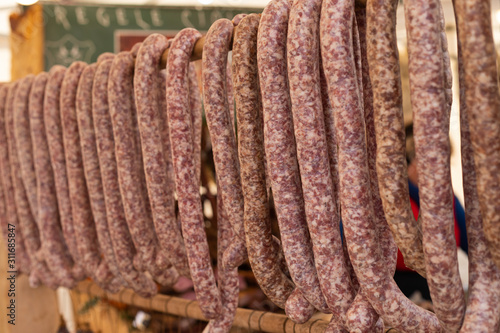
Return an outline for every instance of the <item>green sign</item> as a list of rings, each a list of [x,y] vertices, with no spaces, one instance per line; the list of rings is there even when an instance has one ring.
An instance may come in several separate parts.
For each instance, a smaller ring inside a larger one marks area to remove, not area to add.
[[[206,32],[212,23],[221,18],[231,19],[238,13],[260,12],[258,9],[201,7],[158,7],[108,6],[92,6],[81,4],[61,5],[46,1],[43,5],[45,33],[45,48],[44,57],[46,70],[57,64],[67,66],[73,62],[79,60],[89,63],[94,62],[101,53],[128,50],[137,42],[142,40],[151,33],[161,33],[172,38],[179,30],[189,27],[195,28],[202,32]]]

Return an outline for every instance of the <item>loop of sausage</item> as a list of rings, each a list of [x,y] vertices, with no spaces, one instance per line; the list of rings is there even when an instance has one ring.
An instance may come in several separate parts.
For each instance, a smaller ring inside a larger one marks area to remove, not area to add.
[[[36,203],[31,207],[28,192],[28,188],[23,182],[22,169],[33,171],[29,190],[33,195],[36,202],[36,177],[34,172],[31,143],[29,119],[29,97],[35,76],[32,74],[20,79],[13,101],[13,111],[12,128],[7,128],[7,135],[9,143],[9,158],[11,162],[12,179],[15,193],[16,207],[20,229],[26,250],[31,262],[30,286],[36,287],[41,283],[48,285],[53,288],[57,287],[55,282],[48,269],[44,258],[38,255],[41,245],[39,229],[37,225],[35,216],[36,212]],[[27,157],[22,161],[30,163],[27,165],[21,164],[22,157]]]
[[[425,277],[425,265],[422,244],[422,236],[417,223],[414,218],[409,197],[406,155],[405,132],[403,118],[401,83],[396,35],[396,16],[397,0],[369,1],[367,3],[367,24],[370,28],[367,32],[367,48],[369,69],[373,92],[374,121],[376,138],[376,169],[378,176],[378,184],[385,217],[395,240],[404,258],[406,266],[415,270],[421,275]]]
[[[13,170],[11,159],[12,149],[9,138],[13,136],[13,126],[14,98],[20,82],[16,81],[4,86],[5,92],[5,103],[3,108],[1,118],[2,128],[1,132],[3,137],[1,141],[2,157],[1,163],[2,171],[2,179],[7,209],[7,227],[14,229],[16,237],[16,249],[15,247],[16,259],[15,266],[16,270],[29,275],[31,271],[31,260],[28,254],[21,230],[21,226],[17,212],[15,189],[14,179],[12,176],[18,170]],[[8,234],[7,229],[4,234]]]
[[[500,173],[498,172],[500,161],[500,101],[496,61],[496,54],[491,25],[491,12],[490,3],[486,1],[456,1],[456,8],[459,27],[461,27],[460,36],[463,53],[463,60],[465,76],[465,96],[467,107],[468,118],[470,122],[470,132],[477,178],[477,186],[484,231],[492,257],[497,266],[500,267],[500,212]]]
[[[129,52],[121,52],[114,59],[110,69],[108,81],[108,101],[113,131],[119,186],[129,232],[137,252],[133,259],[133,265],[139,271],[148,270],[159,283],[170,286],[178,277],[177,271],[172,267],[163,271],[156,265],[159,249],[151,214],[142,165],[142,158],[140,140],[138,131],[133,89],[134,59]],[[112,239],[120,236],[112,233]]]
[[[286,0],[273,0],[265,9],[261,17],[259,28],[257,50],[259,77],[263,107],[264,133],[264,141],[265,151],[276,211],[280,228],[281,240],[285,258],[293,281],[306,299],[318,309],[328,312],[328,307],[321,292],[314,262],[311,243],[305,219],[304,206],[299,171],[297,163],[293,125],[289,95],[286,58],[286,41],[290,3]]]
[[[349,0],[342,1],[326,0],[322,4],[320,28],[323,65],[328,85],[330,101],[334,110],[339,157],[340,198],[342,213],[342,218],[350,259],[363,292],[375,310],[390,324],[403,331],[420,332],[439,332],[441,328],[435,316],[414,304],[401,293],[390,274],[379,245],[377,230],[372,219],[373,213],[364,123],[364,116],[357,85],[355,62],[352,45],[352,27],[354,11],[354,2]]]
[[[166,37],[154,33],[144,40],[138,52],[134,77],[134,92],[136,101],[138,125],[141,139],[144,169],[152,214],[159,245],[162,250],[161,255],[170,261],[181,275],[189,276],[189,271],[186,252],[180,229],[176,221],[173,179],[168,169],[171,156],[170,142],[167,133],[168,124],[165,113],[160,107],[161,92],[158,83],[160,57],[168,45]]]
[[[101,257],[95,224],[90,204],[84,172],[76,112],[76,95],[78,84],[81,74],[88,65],[82,62],[74,62],[66,71],[61,85],[60,100],[60,110],[64,148],[66,163],[68,186],[76,241],[79,255],[79,259],[89,275],[100,285],[112,292],[120,291],[121,278],[113,275],[108,265]]]
[[[53,170],[50,161],[44,118],[44,107],[45,91],[50,75],[47,73],[40,73],[35,79],[30,94],[29,104],[30,122],[30,131],[33,147],[33,158],[36,182],[37,202],[38,211],[36,213],[36,220],[38,224],[40,234],[41,248],[39,255],[44,257],[49,269],[56,280],[57,284],[67,287],[73,287],[75,283],[72,273],[74,263],[68,250],[60,224]]]
[[[122,276],[129,286],[142,296],[147,297],[156,294],[157,288],[151,279],[134,269],[133,262],[135,251],[125,218],[119,187],[115,155],[115,151],[111,120],[109,113],[107,88],[109,72],[114,55],[102,60],[96,67],[90,66],[85,69],[79,83],[77,103],[77,112],[84,166],[92,209],[99,241],[105,260],[110,264],[113,274]]]
[[[269,205],[267,193],[264,158],[265,160],[262,114],[260,110],[261,102],[258,80],[257,55],[257,35],[260,17],[256,14],[251,14],[243,18],[234,31],[232,56],[233,64],[233,79],[236,105],[238,136],[238,151],[241,170],[241,177],[244,200],[244,221],[247,250],[252,270],[262,290],[272,302],[284,309],[287,300],[294,288],[294,284],[284,275],[278,264],[278,253],[275,249],[269,217]]]
[[[434,311],[444,327],[455,331],[460,329],[465,311],[465,298],[458,269],[456,242],[454,234],[453,193],[451,183],[449,129],[449,111],[446,96],[445,77],[443,59],[439,1],[424,1],[417,0],[405,4],[405,10],[409,56],[409,75],[414,124],[414,137],[419,180],[420,209],[427,279],[433,304]]]
[[[225,252],[232,254],[227,258],[239,258],[238,263],[232,260],[224,261],[224,265],[238,267],[247,256],[246,252],[243,216],[243,194],[241,188],[241,184],[234,126],[231,117],[233,107],[229,95],[226,91],[228,85],[226,76],[227,56],[233,30],[233,24],[228,19],[220,19],[213,24],[206,36],[203,52],[203,74],[202,78],[203,86],[203,96],[208,127],[211,137],[214,160],[218,183],[222,192],[217,194],[222,196],[228,218],[235,232],[236,241],[231,244]]]
[[[28,107],[29,115],[29,123],[30,139],[32,143],[32,159],[35,182],[36,204],[37,209],[34,216],[37,223],[40,234],[41,248],[38,255],[43,255],[48,267],[52,274],[54,280],[53,284],[57,287],[60,283],[54,271],[65,270],[71,272],[72,261],[66,245],[59,221],[59,219],[53,172],[50,162],[49,154],[43,116],[45,90],[49,77],[49,73],[43,72],[35,76],[29,97],[29,103]],[[45,255],[49,253],[53,255]],[[52,286],[44,282],[47,285]]]
[[[83,266],[78,250],[72,216],[65,157],[64,153],[63,138],[60,111],[60,97],[61,85],[67,68],[56,65],[51,68],[45,90],[44,100],[43,121],[45,129],[45,137],[47,144],[49,154],[43,155],[45,152],[45,141],[41,142],[36,161],[39,162],[39,167],[35,166],[37,174],[37,179],[42,182],[38,184],[39,202],[39,206],[43,203],[47,205],[40,208],[40,219],[42,224],[50,225],[56,222],[58,213],[66,245],[75,264],[73,268],[73,276],[76,281],[83,280],[86,276],[86,272]],[[53,192],[53,182],[55,186],[55,193],[58,205],[54,205],[53,199],[51,195]],[[40,138],[43,138],[43,134],[40,134]],[[53,211],[56,207],[58,211]]]
[[[190,58],[195,42],[202,36],[197,30],[187,28],[178,33],[171,45],[167,62],[167,107],[170,137],[171,138],[176,190],[178,198],[179,212],[185,244],[195,290],[201,309],[206,317],[212,319],[217,318],[221,313],[221,297],[216,285],[215,278],[212,270],[206,234],[204,230],[204,221],[199,191],[200,182],[197,172],[196,164],[197,159],[194,154],[196,144],[193,137],[194,129],[190,107],[188,74]]]
[[[495,265],[483,229],[483,222],[478,191],[477,172],[475,168],[475,159],[471,137],[471,131],[468,118],[470,114],[466,108],[474,107],[467,98],[471,98],[471,85],[466,80],[465,71],[466,67],[464,61],[470,61],[470,54],[466,55],[466,50],[462,47],[462,43],[468,43],[464,39],[467,35],[466,17],[467,9],[464,1],[454,1],[455,15],[457,25],[458,49],[458,65],[460,96],[461,153],[465,211],[469,262],[469,288],[467,306],[461,332],[489,332],[497,331],[500,325],[500,269]]]
[[[20,166],[20,171],[32,215],[37,220],[37,198],[36,177],[34,167],[33,154],[33,150],[30,133],[29,112],[28,106],[29,102],[29,96],[34,79],[34,75],[29,75],[22,79],[26,86],[23,89],[26,96],[20,97],[16,104],[20,103],[20,105],[16,105],[16,111],[14,115],[14,131]]]
[[[290,86],[290,92],[295,138],[297,146],[297,155],[304,198],[306,218],[313,246],[314,258],[322,292],[330,309],[344,321],[346,312],[355,295],[345,263],[342,247],[339,225],[339,217],[335,205],[326,138],[321,96],[319,68],[319,22],[321,1],[303,1],[299,0],[294,2],[290,13],[287,44],[288,71]]]
[[[370,178],[370,186],[372,197],[372,201],[374,212],[374,220],[378,235],[383,257],[386,263],[389,274],[393,275],[396,268],[397,252],[397,248],[390,230],[384,215],[383,205],[380,196],[376,166],[376,156],[377,146],[374,120],[373,95],[368,65],[366,35],[367,30],[366,25],[366,7],[356,6],[355,11],[355,18],[353,26],[353,35],[355,58],[357,69],[358,88],[364,111],[366,138],[368,163]],[[378,315],[360,290],[348,312],[348,321],[346,325],[351,331],[366,332],[371,332],[376,329],[376,325],[383,322],[378,319]],[[384,329],[383,326],[378,329]]]
[[[100,251],[112,274],[117,277],[122,277],[119,269],[117,263],[111,242],[107,219],[105,202],[99,164],[98,151],[96,144],[96,137],[102,130],[94,131],[95,119],[92,114],[92,93],[94,77],[96,74],[97,64],[93,64],[86,67],[82,72],[78,85],[76,96],[76,115],[83,166],[88,192],[90,206],[95,226]],[[107,104],[107,101],[100,100],[98,105]],[[111,131],[111,124],[106,124],[109,126],[108,131]],[[111,144],[111,148],[105,147],[114,150],[114,146]],[[114,190],[118,193],[118,187]],[[122,284],[126,281],[121,281]]]

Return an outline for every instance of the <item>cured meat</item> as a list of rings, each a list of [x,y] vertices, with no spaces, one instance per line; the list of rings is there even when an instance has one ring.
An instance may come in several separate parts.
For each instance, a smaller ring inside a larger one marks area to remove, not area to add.
[[[260,87],[262,96],[264,127],[264,146],[281,236],[281,242],[292,280],[303,295],[313,306],[322,311],[329,311],[321,291],[314,263],[311,243],[305,219],[304,206],[298,166],[297,162],[288,84],[286,57],[286,41],[290,3],[286,0],[273,0],[265,9],[261,17],[258,35],[257,51]],[[296,308],[292,298],[289,309]]]
[[[427,280],[433,302],[433,308],[443,327],[455,331],[460,329],[465,311],[465,298],[458,269],[456,242],[454,235],[453,192],[451,183],[449,129],[449,111],[445,85],[445,66],[443,62],[439,1],[414,1],[409,4],[405,2],[405,11],[409,52],[409,65],[411,100],[413,112],[415,149],[419,178],[419,189],[420,209]]]
[[[189,271],[186,252],[180,230],[176,220],[173,182],[169,176],[168,163],[171,155],[169,139],[165,133],[167,124],[165,110],[161,110],[159,102],[162,93],[158,88],[159,67],[161,56],[168,45],[166,37],[158,34],[151,34],[143,43],[137,54],[136,66],[134,76],[134,92],[136,101],[138,125],[141,139],[144,170],[151,209],[157,237],[162,250],[161,254],[178,270],[179,274],[189,276]]]
[[[91,65],[85,69],[79,83],[77,102],[77,114],[84,166],[88,189],[99,242],[103,255],[114,275],[122,277],[131,288],[142,296],[147,297],[156,294],[157,288],[153,281],[143,274],[136,271],[133,266],[133,259],[135,251],[125,218],[119,188],[111,120],[109,113],[107,88],[109,71],[112,63],[112,57],[100,62],[94,69]]]
[[[0,100],[1,104],[0,123],[0,166],[2,175],[2,182],[5,200],[6,212],[6,225],[2,227],[2,233],[5,235],[9,234],[7,228],[14,228],[15,240],[15,260],[14,264],[15,270],[28,274],[30,271],[30,258],[28,257],[22,236],[17,215],[13,181],[11,175],[11,166],[9,160],[9,146],[6,132],[8,128],[9,118],[12,119],[13,100],[18,84],[18,81],[0,86]]]
[[[175,183],[179,206],[179,216],[181,220],[183,233],[197,299],[200,303],[200,307],[206,317],[212,319],[220,317],[223,313],[220,292],[217,287],[211,265],[210,256],[204,225],[204,221],[199,192],[200,183],[197,164],[198,159],[195,155],[195,147],[201,143],[194,142],[195,126],[193,120],[194,112],[191,108],[189,89],[189,60],[195,44],[202,36],[197,30],[187,28],[181,31],[174,39],[171,46],[167,62],[167,107],[170,137],[172,141],[172,152],[175,174]],[[209,323],[210,327],[219,320]],[[222,251],[218,247],[218,252]]]
[[[142,158],[140,140],[138,131],[133,89],[134,59],[129,52],[121,52],[114,59],[110,69],[108,81],[108,95],[109,111],[111,118],[115,148],[115,155],[121,196],[128,228],[137,252],[133,259],[133,265],[139,271],[149,270],[155,280],[164,285],[172,285],[178,279],[178,272],[167,263],[162,265],[168,269],[162,269],[156,265],[159,250],[158,243],[154,230],[142,166]],[[112,239],[121,235],[111,233]],[[110,230],[114,230],[113,226]]]
[[[257,56],[257,34],[260,17],[256,14],[251,14],[241,20],[234,30],[233,43],[233,77],[236,105],[238,132],[238,151],[241,170],[242,187],[244,199],[244,218],[247,249],[252,270],[262,290],[272,302],[283,308],[287,299],[294,289],[294,283],[282,272],[278,262],[278,253],[275,249],[269,217],[269,204],[267,195],[262,111],[262,107],[258,79]]]
[[[37,179],[41,182],[37,184],[38,194],[38,202],[40,206],[40,216],[41,229],[44,230],[44,222],[51,226],[56,234],[54,223],[56,223],[58,213],[61,227],[68,250],[75,264],[72,273],[76,281],[83,280],[86,276],[78,250],[72,216],[64,151],[62,129],[60,113],[60,91],[66,68],[56,65],[51,68],[45,90],[43,112],[43,124],[45,128],[45,134],[39,133],[40,143],[35,159],[35,167]],[[53,194],[56,194],[57,204],[53,202]],[[32,141],[38,146],[37,139]]]
[[[327,79],[330,101],[334,110],[339,157],[340,198],[344,230],[350,259],[364,294],[378,314],[390,324],[405,332],[437,332],[441,330],[439,322],[434,315],[418,307],[405,297],[397,287],[383,257],[378,238],[378,234],[372,219],[373,213],[364,124],[364,116],[358,91],[351,33],[354,12],[353,1],[339,1],[325,0],[322,5],[320,26],[321,46],[324,72]]]
[[[8,126],[6,132],[9,145],[9,160],[10,160],[16,207],[19,224],[27,255],[29,256],[31,263],[30,285],[35,288],[41,283],[48,285],[52,288],[56,288],[57,285],[50,273],[45,263],[45,259],[38,255],[41,246],[39,230],[29,202],[28,191],[26,190],[22,175],[19,171],[23,169],[20,162],[20,156],[29,154],[31,158],[26,158],[33,162],[32,155],[29,120],[29,97],[35,76],[32,74],[20,79],[13,101],[12,116],[8,117],[9,121],[12,117],[12,123],[7,123]],[[28,164],[25,168],[33,170],[34,183],[30,189],[33,193],[36,201],[36,180],[33,168],[32,162],[30,167]],[[23,142],[20,146],[19,141]]]
[[[293,3],[290,13],[287,41],[287,49],[288,71],[295,138],[297,146],[297,158],[300,170],[304,200],[305,214],[313,246],[314,258],[320,284],[326,302],[335,315],[345,320],[344,316],[355,296],[345,264],[342,247],[339,224],[339,217],[334,202],[334,195],[325,132],[324,117],[322,107],[319,68],[319,24],[321,1],[306,1],[298,0]]]
[[[243,198],[237,153],[236,140],[230,114],[231,106],[230,97],[226,90],[226,77],[227,55],[233,30],[233,24],[228,19],[220,19],[213,24],[206,37],[203,52],[203,68],[202,72],[203,92],[203,97],[208,128],[210,133],[218,185],[221,190],[220,195],[224,203],[227,216],[235,232],[236,239],[225,251],[230,254],[227,258],[238,258],[238,260],[223,261],[225,266],[238,267],[247,256],[246,252],[243,219]]]
[[[61,85],[60,100],[60,110],[62,130],[70,199],[76,241],[80,260],[88,275],[95,279],[98,284],[113,293],[118,292],[122,281],[121,277],[113,275],[106,261],[102,260],[100,252],[96,227],[90,204],[83,165],[76,111],[76,96],[78,84],[81,74],[88,65],[82,62],[74,62],[66,71]]]
[[[425,277],[425,266],[422,245],[422,236],[417,222],[414,218],[409,198],[406,152],[405,130],[403,120],[402,96],[396,33],[396,19],[397,1],[391,0],[383,1],[367,1],[367,25],[373,28],[367,30],[367,46],[368,62],[371,81],[373,88],[373,110],[377,149],[376,168],[380,195],[385,215],[395,241],[404,257],[406,266],[415,270],[421,275]]]

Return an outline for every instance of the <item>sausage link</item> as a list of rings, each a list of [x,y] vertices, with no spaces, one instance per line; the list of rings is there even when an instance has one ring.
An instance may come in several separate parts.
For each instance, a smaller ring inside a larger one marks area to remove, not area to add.
[[[402,331],[421,332],[437,332],[441,330],[438,320],[434,315],[418,307],[405,297],[397,287],[386,265],[378,240],[378,234],[372,219],[373,213],[364,124],[364,116],[357,85],[355,62],[352,45],[352,27],[354,10],[352,1],[341,1],[325,0],[322,6],[320,28],[323,66],[327,80],[330,100],[334,109],[335,125],[337,132],[339,159],[340,198],[343,224],[350,258],[361,288],[374,309],[388,322]]]
[[[460,332],[497,332],[500,324],[500,271],[493,260],[484,234],[477,183],[477,172],[475,168],[475,159],[468,118],[470,114],[467,109],[470,105],[467,100],[470,96],[471,88],[466,79],[465,71],[466,67],[464,61],[470,61],[470,55],[467,59],[461,42],[468,43],[463,39],[467,35],[465,21],[467,12],[463,1],[454,1],[456,25],[457,29],[459,89],[461,137],[461,150],[462,170],[467,238],[469,249],[468,253],[469,259],[469,284],[468,301],[464,320]]]
[[[459,24],[462,28],[460,37],[462,46],[465,77],[465,93],[472,145],[474,153],[474,160],[477,177],[477,186],[484,231],[492,257],[497,266],[500,267],[500,217],[499,213],[500,187],[500,175],[498,171],[500,162],[500,121],[499,117],[500,101],[496,61],[496,54],[491,25],[491,4],[486,1],[456,1],[457,16]]]
[[[307,228],[304,211],[304,205],[296,156],[295,143],[288,87],[286,56],[286,40],[290,3],[286,0],[273,0],[265,9],[261,17],[258,35],[257,51],[259,75],[263,107],[264,125],[264,143],[269,172],[281,237],[281,242],[288,267],[293,281],[306,299],[315,307],[323,311],[329,311],[321,291],[313,258],[311,242]]]
[[[37,216],[37,203],[36,180],[33,157],[33,151],[30,133],[29,114],[28,103],[29,105],[29,96],[32,84],[34,80],[34,75],[29,75],[24,78],[24,92],[25,96],[19,96],[19,100],[15,104],[21,103],[15,106],[17,111],[14,114],[14,133],[16,138],[17,154],[19,159],[21,176],[24,186],[32,215],[36,220]]]
[[[66,245],[75,264],[73,268],[73,275],[76,281],[83,280],[86,276],[78,250],[72,216],[64,151],[62,129],[60,113],[60,96],[61,86],[66,70],[63,66],[55,65],[49,72],[49,77],[46,85],[44,99],[43,121],[50,161],[41,155],[45,152],[44,142],[40,144],[40,148],[37,159],[39,159],[39,170],[37,170],[37,180],[48,176],[46,184],[45,181],[38,185],[38,191],[42,193],[52,193],[52,179],[55,185],[55,192],[57,200],[57,205],[53,206],[52,197],[45,198],[45,195],[39,194],[39,205],[46,200],[47,210],[40,212],[45,220],[41,222],[50,225],[57,219],[57,213],[59,214],[60,222]],[[47,167],[53,170],[53,175],[48,175]],[[52,210],[58,207],[58,212]]]
[[[94,78],[98,64],[93,64],[86,67],[82,72],[79,81],[76,93],[76,116],[83,168],[88,192],[89,202],[97,236],[97,239],[104,261],[108,266],[111,273],[120,280],[120,284],[124,284],[116,260],[109,234],[107,218],[98,157],[98,153],[96,143],[96,134],[94,131],[94,118],[92,114],[92,91]],[[111,124],[108,122],[108,131],[111,131]],[[115,150],[113,144],[111,149]]]
[[[295,138],[297,146],[297,158],[300,170],[306,218],[313,246],[314,258],[322,292],[330,309],[343,320],[346,312],[355,295],[345,263],[341,241],[338,213],[335,208],[332,181],[325,132],[324,117],[322,107],[319,71],[319,21],[321,1],[300,1],[294,2],[291,9],[288,29],[287,50],[288,70],[290,86],[290,92]]]
[[[192,113],[190,109],[188,72],[189,68],[189,61],[195,42],[202,36],[198,31],[188,28],[179,32],[172,42],[167,62],[167,107],[170,137],[172,141],[172,151],[175,174],[175,182],[178,199],[179,211],[192,278],[200,307],[207,318],[214,319],[218,317],[223,313],[221,303],[221,296],[217,288],[211,265],[207,239],[204,229],[204,221],[199,192],[200,181],[197,172],[193,135],[194,131],[194,125],[192,121]]]
[[[458,269],[456,242],[454,235],[453,196],[450,168],[449,113],[445,90],[445,78],[442,51],[442,44],[439,1],[414,1],[410,4],[405,3],[405,8],[409,53],[409,68],[414,126],[414,133],[416,156],[419,178],[419,188],[423,241],[427,278],[435,312],[444,327],[448,330],[460,330],[465,311],[465,299]]]
[[[136,271],[133,266],[133,259],[135,251],[125,218],[119,188],[114,147],[111,119],[109,114],[107,89],[109,72],[113,59],[109,57],[95,67],[91,66],[87,67],[82,74],[79,84],[77,99],[77,111],[79,131],[86,179],[99,242],[104,257],[115,276],[122,276],[129,286],[142,296],[147,297],[156,294],[157,288],[153,281],[143,274]]]
[[[227,55],[234,25],[228,19],[220,19],[213,24],[206,36],[203,52],[203,69],[202,74],[204,106],[208,127],[211,137],[214,160],[218,183],[222,192],[218,194],[222,197],[228,218],[235,232],[236,240],[227,248],[226,253],[239,253],[239,256],[230,256],[240,258],[239,262],[229,261],[224,261],[224,265],[238,267],[247,256],[246,252],[243,216],[243,198],[237,153],[236,140],[234,132],[234,126],[230,116],[233,109],[230,95],[227,92]]]
[[[156,259],[158,251],[158,241],[155,234],[142,166],[141,148],[138,130],[133,90],[134,59],[130,53],[122,52],[115,57],[110,69],[108,81],[108,95],[109,111],[111,118],[115,148],[115,155],[117,166],[119,186],[128,229],[137,252],[133,259],[133,265],[139,271],[149,270],[155,280],[163,284],[170,284],[178,275],[176,271],[171,269],[161,270],[156,267]],[[112,240],[123,235],[111,233]],[[110,230],[114,230],[113,226]]]
[[[355,56],[357,67],[358,88],[364,111],[366,134],[367,154],[370,177],[370,186],[372,197],[372,202],[374,213],[374,220],[379,239],[380,247],[390,275],[395,274],[397,255],[397,248],[384,215],[383,207],[379,192],[376,165],[376,155],[377,149],[373,109],[373,94],[369,72],[367,55],[366,32],[366,7],[356,6],[353,28],[353,36]],[[362,292],[358,292],[354,301],[348,311],[347,321],[346,325],[350,331],[363,332],[370,332],[374,331],[379,317]]]
[[[405,264],[425,277],[425,266],[422,245],[422,236],[417,223],[414,218],[408,194],[408,181],[405,148],[405,133],[403,117],[401,83],[396,35],[396,19],[397,1],[392,0],[378,1],[369,0],[367,4],[367,25],[371,27],[367,32],[367,50],[370,75],[373,87],[374,113],[374,121],[377,147],[376,166],[380,195],[386,218],[395,241],[404,257]]]
[[[190,63],[188,72],[189,88],[189,97],[191,114],[191,118],[193,134],[194,151],[193,152],[195,160],[197,178],[200,179],[201,175],[201,148],[202,126],[202,103],[201,96],[196,69],[194,63]]]
[[[23,169],[21,162],[21,155],[30,155],[29,160],[32,164],[25,166],[25,169],[30,169],[34,172],[29,120],[29,97],[35,76],[32,74],[20,79],[13,101],[13,112],[12,127],[7,128],[6,132],[9,143],[9,158],[11,163],[12,179],[15,194],[16,206],[20,229],[27,253],[31,262],[30,286],[37,287],[41,282],[55,289],[57,285],[46,265],[45,259],[37,255],[40,250],[41,245],[39,229],[35,220],[36,208],[34,211],[30,208],[36,207],[36,203],[31,207],[28,195],[28,187],[23,182],[23,175],[18,171]],[[36,177],[33,173],[34,184],[30,184],[30,190],[35,196],[36,202]],[[21,149],[19,142],[24,142]]]
[[[252,270],[262,290],[272,302],[283,308],[287,299],[294,289],[294,284],[284,275],[278,264],[278,253],[275,249],[269,217],[269,204],[267,194],[264,159],[264,145],[262,112],[258,109],[262,108],[258,80],[257,55],[257,34],[260,17],[256,14],[251,14],[243,18],[234,30],[233,45],[233,80],[235,95],[238,132],[238,151],[241,170],[241,177],[244,200],[244,216],[246,244]]]
[[[60,109],[63,139],[68,181],[68,186],[75,233],[78,250],[82,263],[87,272],[99,285],[113,293],[118,292],[122,281],[121,277],[113,275],[106,261],[102,260],[97,235],[94,217],[93,217],[86,183],[79,137],[76,110],[76,97],[78,84],[81,74],[88,65],[82,62],[74,62],[66,71],[61,85],[60,102]]]
[[[14,228],[16,237],[15,258],[15,270],[24,273],[29,274],[31,269],[31,262],[26,249],[20,228],[20,225],[17,214],[15,192],[12,175],[13,173],[12,166],[10,162],[10,150],[8,138],[9,123],[13,122],[13,105],[15,93],[18,87],[19,81],[15,81],[7,85],[2,85],[2,96],[5,101],[2,105],[3,107],[0,122],[1,127],[0,134],[1,159],[0,159],[2,174],[2,178],[6,209],[7,227]],[[9,233],[6,229],[4,234]]]
[[[59,218],[56,193],[53,170],[51,166],[44,119],[45,90],[50,76],[48,73],[40,73],[34,80],[29,99],[30,131],[33,147],[33,158],[36,182],[37,202],[37,214],[35,220],[37,221],[40,234],[41,248],[38,255],[43,257],[46,261],[49,269],[54,277],[56,283],[66,287],[73,287],[76,282],[71,272],[79,270],[74,264],[65,241]]]
[[[218,284],[222,306],[222,312],[217,318],[209,322],[206,331],[212,333],[219,333],[230,332],[231,328],[236,312],[238,306],[239,284],[238,269],[226,267],[222,265],[223,255],[227,248],[234,238],[234,232],[225,212],[221,196],[217,196],[217,228],[218,236],[217,240]]]
[[[163,35],[154,34],[145,39],[138,53],[134,78],[134,91],[136,100],[138,124],[141,140],[145,175],[154,224],[162,254],[171,262],[181,275],[189,275],[186,252],[180,230],[176,221],[175,211],[174,190],[168,169],[168,161],[171,157],[171,152],[169,138],[165,135],[167,123],[165,111],[160,109],[159,99],[161,95],[157,82],[159,74],[159,66],[161,55],[168,45],[167,40]]]

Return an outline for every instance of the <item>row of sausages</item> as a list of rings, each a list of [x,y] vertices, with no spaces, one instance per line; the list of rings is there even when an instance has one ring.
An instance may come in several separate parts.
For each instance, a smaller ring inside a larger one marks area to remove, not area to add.
[[[385,324],[404,332],[498,332],[500,326],[499,216],[500,112],[495,52],[491,29],[489,0],[456,0],[454,4],[458,28],[462,158],[470,265],[470,285],[467,303],[460,281],[453,227],[453,193],[451,187],[448,132],[452,99],[452,76],[441,3],[437,0],[417,0],[405,2],[410,79],[421,209],[418,221],[414,220],[408,195],[401,85],[396,37],[397,0],[368,0],[365,6],[356,6],[353,0],[272,0],[261,14],[237,15],[232,21],[223,18],[214,23],[204,38],[202,65],[202,97],[191,56],[202,35],[193,28],[182,29],[171,41],[155,33],[128,52],[102,54],[94,65],[76,62],[67,68],[55,66],[47,73],[32,75],[0,87],[0,113],[1,223],[6,238],[9,224],[17,226],[16,261],[20,271],[29,274],[32,285],[73,287],[87,275],[110,293],[127,286],[146,298],[157,293],[156,283],[170,286],[181,276],[191,277],[202,313],[210,320],[207,331],[224,332],[230,329],[238,303],[238,267],[248,259],[262,291],[294,321],[303,324],[317,311],[333,314],[328,332],[382,332]],[[200,195],[202,100],[212,147],[217,181],[218,273],[215,277],[211,264]],[[403,295],[393,280],[398,246],[407,265],[428,279],[434,314],[418,307]],[[280,239],[271,233],[269,201],[272,197],[278,220]],[[160,69],[161,57],[168,50],[166,71]]]

